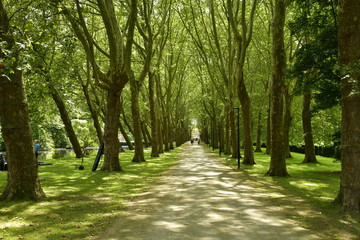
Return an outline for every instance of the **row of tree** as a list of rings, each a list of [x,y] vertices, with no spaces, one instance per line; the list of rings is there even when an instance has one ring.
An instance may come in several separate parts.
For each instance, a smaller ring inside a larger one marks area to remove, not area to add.
[[[122,133],[130,149],[135,149],[133,162],[145,162],[143,145],[152,146],[151,156],[155,157],[164,152],[174,148],[174,142],[179,146],[190,138],[190,115],[187,100],[192,97],[191,83],[185,73],[188,66],[188,59],[182,57],[185,48],[182,39],[182,30],[177,28],[171,16],[172,2],[167,0],[157,4],[151,1],[132,1],[116,5],[111,1],[99,1],[95,3],[84,1],[28,1],[24,4],[13,1],[1,1],[1,40],[2,44],[1,111],[2,134],[6,147],[8,163],[8,184],[1,198],[6,200],[19,199],[36,199],[44,197],[37,175],[37,165],[32,152],[32,134],[30,122],[34,129],[37,137],[41,138],[44,131],[41,126],[53,121],[47,114],[60,116],[62,124],[77,157],[83,157],[79,137],[79,127],[74,127],[73,117],[91,120],[99,144],[105,141],[105,156],[102,171],[122,171],[119,159],[119,131]],[[29,92],[30,114],[28,109],[25,89]],[[85,130],[81,137],[84,143],[89,132]],[[139,101],[149,103],[141,107]],[[56,105],[57,113],[51,113]],[[131,113],[129,122],[129,109]],[[45,110],[44,114],[39,109]]]
[[[359,4],[354,2],[348,10],[348,1],[310,1],[262,0],[182,1],[178,0],[150,1],[133,0],[117,2],[110,0],[87,1],[83,0],[31,0],[20,3],[9,0],[0,0],[1,6],[1,88],[1,124],[9,162],[8,186],[2,196],[3,199],[36,199],[44,196],[39,183],[36,164],[31,149],[32,135],[41,138],[50,134],[54,142],[63,131],[59,126],[63,126],[77,157],[82,157],[81,145],[91,144],[90,135],[98,143],[105,142],[104,171],[120,171],[118,132],[121,132],[130,148],[135,148],[133,162],[145,161],[143,148],[144,144],[152,147],[151,157],[167,151],[189,139],[192,119],[196,118],[204,141],[237,159],[238,150],[235,107],[241,106],[241,138],[244,151],[243,164],[254,164],[253,143],[256,135],[256,151],[261,151],[262,136],[266,135],[266,152],[272,155],[268,174],[272,176],[288,176],[285,158],[290,155],[289,142],[305,143],[305,162],[316,162],[314,147],[313,121],[330,135],[341,132],[336,123],[339,121],[340,83],[342,87],[343,126],[341,130],[343,172],[338,200],[345,208],[358,210],[360,199],[358,191],[360,173],[355,171],[359,163],[355,145],[359,142],[359,134],[356,120],[359,82],[356,49],[356,20],[346,20],[352,16],[356,16]],[[335,142],[324,134],[317,133],[317,142]],[[341,51],[342,41],[351,44],[353,52]],[[30,177],[22,184],[20,175]],[[25,89],[27,93],[30,107],[28,111]],[[355,105],[348,108],[346,104]]]
[[[341,96],[341,89],[344,85],[343,76],[352,77],[352,92],[357,94],[357,75],[353,73],[359,70],[355,64],[350,67],[341,65],[340,40],[348,41],[347,36],[338,35],[339,29],[349,27],[340,25],[342,6],[335,1],[255,1],[193,1],[187,4],[179,14],[181,19],[193,42],[193,48],[198,54],[196,66],[201,85],[203,110],[199,121],[203,140],[214,148],[218,148],[226,154],[232,154],[232,158],[237,158],[237,133],[234,106],[241,105],[242,134],[241,138],[244,151],[243,164],[254,164],[252,136],[256,136],[256,151],[261,151],[263,121],[266,120],[266,152],[271,154],[270,167],[267,174],[271,176],[288,176],[286,165],[286,157],[291,157],[289,146],[295,125],[300,123],[302,129],[295,134],[304,138],[299,142],[305,145],[305,155],[303,163],[317,163],[314,147],[313,118],[325,127],[333,144],[339,144],[341,135],[342,146],[348,134],[359,137],[359,132],[354,128],[344,127],[358,111],[355,103],[351,108],[352,116],[344,114],[344,91]],[[342,147],[342,160],[343,168],[339,194],[336,199],[344,208],[359,210],[359,193],[356,189],[359,185],[357,154],[352,155]],[[343,110],[341,128],[339,118],[333,116],[340,115],[340,104]],[[351,144],[352,151],[358,148],[354,140]],[[349,194],[343,195],[344,189],[350,189]],[[348,76],[341,71],[346,68]],[[252,107],[256,110],[253,114]],[[320,131],[318,126],[315,131]],[[330,120],[331,124],[326,124]]]

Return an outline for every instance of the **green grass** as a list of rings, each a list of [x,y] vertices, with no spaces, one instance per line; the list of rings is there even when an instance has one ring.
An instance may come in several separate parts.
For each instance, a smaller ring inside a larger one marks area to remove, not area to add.
[[[269,204],[281,206],[284,208],[288,217],[301,222],[302,227],[315,231],[321,239],[360,239],[360,215],[343,213],[339,207],[333,204],[333,201],[337,195],[340,183],[340,179],[341,163],[332,158],[317,156],[318,163],[314,164],[301,164],[304,158],[304,154],[292,153],[293,158],[286,160],[289,177],[269,177],[264,175],[269,170],[270,160],[270,156],[262,153],[254,153],[256,164],[255,166],[241,165],[241,170],[237,170],[237,159],[231,159],[229,155],[220,157],[221,161],[235,170],[246,179],[246,184],[252,185],[267,192]]]
[[[46,194],[47,198],[41,201],[27,202],[22,201],[16,202],[0,202],[0,239],[84,239],[92,235],[96,235],[107,227],[116,216],[120,214],[130,201],[148,188],[162,173],[170,168],[177,160],[182,148],[180,147],[157,158],[147,157],[147,163],[130,163],[134,153],[130,151],[120,154],[120,159],[124,172],[90,172],[95,156],[84,157],[84,164],[85,170],[80,171],[74,167],[80,164],[81,160],[72,157],[45,161],[54,164],[49,166],[39,166],[39,172],[41,185]],[[2,192],[6,184],[7,172],[0,172],[0,191]],[[149,156],[149,149],[144,153]]]
[[[93,235],[97,235],[112,223],[115,217],[119,215],[132,199],[138,196],[154,183],[159,176],[177,161],[182,148],[178,148],[168,153],[164,154],[159,158],[153,158],[147,157],[147,162],[139,164],[131,163],[133,152],[129,151],[120,154],[121,164],[125,171],[120,173],[91,172],[94,156],[90,156],[84,159],[86,169],[82,171],[75,169],[75,165],[79,165],[81,160],[72,157],[46,161],[54,164],[52,166],[39,166],[41,184],[47,196],[44,200],[36,202],[0,202],[0,239],[57,239],[86,239]],[[288,218],[300,222],[301,226],[315,232],[322,239],[360,239],[360,214],[354,215],[345,214],[340,211],[339,207],[331,204],[339,189],[339,180],[340,162],[336,162],[330,158],[318,157],[319,164],[301,164],[304,155],[293,153],[293,159],[287,159],[287,167],[290,177],[282,178],[264,176],[269,167],[270,156],[260,153],[255,153],[256,165],[252,166],[241,165],[241,169],[237,170],[237,160],[226,156],[221,156],[222,161],[239,172],[239,178],[247,184],[258,189],[266,196],[262,199],[270,205],[281,206]],[[0,172],[0,192],[5,188],[7,172]],[[149,155],[148,149],[145,155]]]
[[[280,185],[290,190],[295,194],[303,195],[314,198],[315,202],[321,205],[327,204],[334,199],[339,189],[339,177],[341,168],[340,161],[334,162],[334,159],[317,156],[319,163],[307,164],[302,164],[304,154],[292,153],[293,158],[287,159],[287,170],[291,177],[285,178],[271,178]],[[257,164],[253,166],[247,166],[243,165],[243,170],[249,174],[260,176],[263,176],[269,169],[270,156],[263,154],[255,153],[256,162]]]

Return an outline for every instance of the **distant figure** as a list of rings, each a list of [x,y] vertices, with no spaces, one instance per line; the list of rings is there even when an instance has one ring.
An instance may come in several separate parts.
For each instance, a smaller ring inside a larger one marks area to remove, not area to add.
[[[191,139],[191,145],[193,145],[194,141],[195,140]]]
[[[34,150],[36,159],[37,161],[38,157],[40,148],[40,146],[39,142],[40,144],[39,140],[35,140]]]
[[[198,139],[198,145],[200,145],[200,139]]]

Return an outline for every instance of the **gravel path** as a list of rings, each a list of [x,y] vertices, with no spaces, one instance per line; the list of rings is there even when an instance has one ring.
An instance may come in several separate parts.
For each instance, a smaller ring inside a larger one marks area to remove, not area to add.
[[[303,239],[310,240],[318,238],[295,222],[287,218],[282,208],[278,206],[269,206],[269,201],[260,200],[269,197],[264,191],[242,184],[246,181],[239,173],[219,163],[217,159],[205,152],[202,146],[186,144],[181,159],[178,164],[160,178],[156,185],[131,205],[124,212],[105,233],[96,239],[103,240],[176,240],[209,240],[222,239],[227,240],[238,239],[245,240],[249,239],[260,240],[299,240]]]

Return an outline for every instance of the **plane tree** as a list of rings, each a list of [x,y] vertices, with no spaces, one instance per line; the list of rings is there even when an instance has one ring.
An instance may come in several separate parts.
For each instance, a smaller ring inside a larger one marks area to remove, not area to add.
[[[125,86],[133,75],[131,64],[132,62],[132,47],[137,15],[137,1],[133,0],[123,5],[115,5],[112,0],[99,0],[92,6],[90,11],[84,3],[77,0],[75,6],[67,5],[67,1],[55,1],[57,7],[71,25],[72,29],[82,45],[92,68],[93,74],[97,85],[106,90],[106,109],[104,133],[105,151],[104,157],[103,171],[122,171],[119,159],[119,152],[120,144],[118,139],[118,135],[120,111],[120,96]],[[103,29],[102,34],[106,34],[107,42],[102,42],[103,46],[99,44],[90,31],[88,18],[90,13],[97,13],[91,17],[98,16],[96,19],[102,23]],[[117,16],[121,12],[123,17],[119,19]],[[106,61],[103,65],[101,60]],[[85,11],[85,6],[88,11]],[[100,54],[101,58],[97,56]]]
[[[342,115],[341,155],[342,165],[340,188],[336,201],[341,205],[344,210],[349,211],[359,212],[360,208],[360,149],[359,145],[360,141],[360,71],[359,63],[360,57],[360,26],[359,22],[360,6],[360,1],[348,1],[340,0],[338,9],[339,19],[339,29],[338,33],[339,49],[339,60],[341,79]]]
[[[192,40],[194,50],[197,54],[194,57],[194,65],[199,67],[194,69],[198,75],[197,78],[201,83],[204,78],[202,75],[206,74],[209,80],[211,85],[217,92],[216,96],[224,103],[223,118],[225,129],[225,143],[224,150],[226,154],[232,154],[232,158],[237,158],[238,149],[237,140],[235,117],[235,113],[232,107],[236,106],[236,91],[234,73],[235,53],[235,48],[233,42],[233,34],[230,30],[230,25],[229,21],[224,21],[226,15],[222,10],[221,5],[211,1],[207,4],[203,4],[198,1],[196,5],[189,2],[187,5],[183,5],[178,12],[181,20]],[[211,122],[218,122],[218,119],[212,119]],[[204,132],[203,136],[208,136]],[[218,115],[212,115],[214,118]]]
[[[304,163],[317,162],[314,149],[314,145],[312,125],[312,117],[322,110],[330,108],[339,104],[340,96],[340,77],[336,65],[338,60],[337,51],[337,17],[334,11],[337,7],[336,1],[294,1],[294,12],[292,20],[289,23],[292,34],[299,41],[299,47],[295,53],[293,65],[289,69],[290,75],[297,80],[295,88],[295,94],[302,95],[303,99],[302,116],[302,120],[305,149]]]
[[[8,180],[5,189],[0,198],[2,200],[36,200],[46,197],[41,187],[38,174],[38,164],[33,152],[33,146],[32,131],[30,125],[28,106],[24,85],[23,73],[26,61],[24,51],[30,47],[26,37],[26,30],[15,26],[23,26],[27,24],[27,19],[26,13],[28,12],[32,2],[28,2],[23,6],[13,3],[8,3],[5,5],[3,0],[0,0],[0,41],[1,43],[0,54],[0,118],[2,135],[5,142],[7,152],[8,168]]]

